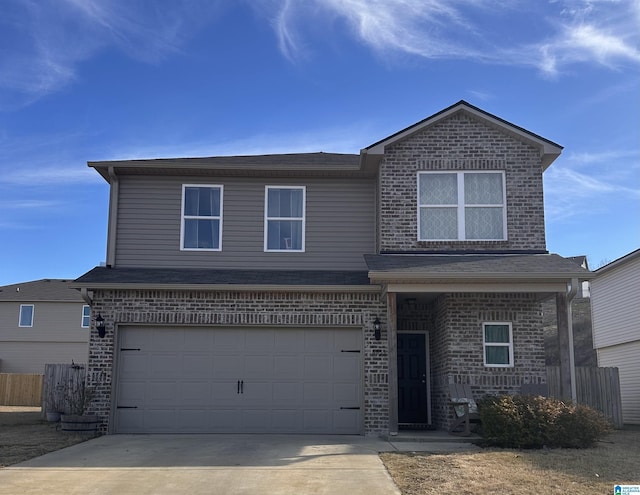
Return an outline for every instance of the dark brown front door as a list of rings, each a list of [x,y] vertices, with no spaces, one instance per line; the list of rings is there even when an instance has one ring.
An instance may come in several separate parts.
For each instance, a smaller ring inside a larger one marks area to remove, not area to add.
[[[398,381],[398,424],[426,424],[428,420],[427,377],[427,366],[425,334],[399,333],[397,347]]]

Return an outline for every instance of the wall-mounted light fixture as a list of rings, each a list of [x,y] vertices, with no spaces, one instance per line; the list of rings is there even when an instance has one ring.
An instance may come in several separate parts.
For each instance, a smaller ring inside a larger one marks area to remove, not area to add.
[[[102,317],[100,313],[96,316],[95,321],[95,323],[96,329],[100,338],[104,338],[106,334],[106,327],[104,318]]]
[[[373,323],[374,327],[374,334],[375,340],[380,340],[381,338],[381,323],[377,315]]]

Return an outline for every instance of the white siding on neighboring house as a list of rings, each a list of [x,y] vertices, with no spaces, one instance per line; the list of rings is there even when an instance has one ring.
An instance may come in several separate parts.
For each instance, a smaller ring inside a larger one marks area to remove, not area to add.
[[[598,366],[605,367],[615,367],[619,369],[624,424],[640,424],[640,249],[622,258],[596,271],[597,276],[591,282],[592,327],[594,346],[597,352]]]
[[[617,367],[619,371],[622,405],[623,420],[625,424],[635,424],[640,425],[640,340],[631,343],[598,349],[598,365],[602,367]]]
[[[597,275],[591,282],[591,298],[594,347],[597,349],[626,342],[640,340],[640,255],[635,258],[610,270]]]

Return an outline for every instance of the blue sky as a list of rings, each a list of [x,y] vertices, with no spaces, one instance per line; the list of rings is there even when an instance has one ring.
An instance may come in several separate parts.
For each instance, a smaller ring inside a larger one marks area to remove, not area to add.
[[[76,278],[105,259],[108,186],[85,162],[91,160],[322,151],[356,153],[363,148],[462,99],[566,147],[544,176],[548,250],[567,256],[586,254],[592,268],[640,248],[640,0],[218,0],[139,0],[0,0],[0,285],[44,278]]]

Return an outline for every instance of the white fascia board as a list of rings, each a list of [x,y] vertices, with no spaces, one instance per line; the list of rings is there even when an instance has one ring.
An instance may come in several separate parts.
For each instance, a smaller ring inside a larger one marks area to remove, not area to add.
[[[431,283],[413,284],[391,283],[386,286],[387,292],[404,293],[554,293],[558,292],[562,293],[566,292],[566,283],[519,283],[495,282],[493,283]]]

